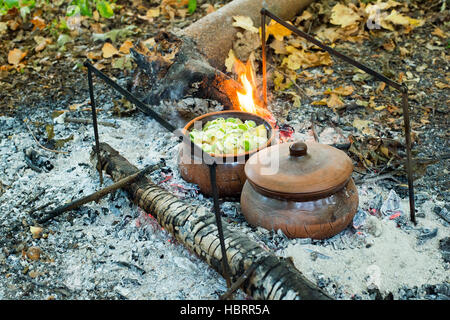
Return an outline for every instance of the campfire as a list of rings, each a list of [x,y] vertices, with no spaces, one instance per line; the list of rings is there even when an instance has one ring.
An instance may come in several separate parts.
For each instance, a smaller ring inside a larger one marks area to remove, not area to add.
[[[275,125],[276,121],[272,114],[264,104],[261,98],[261,94],[257,89],[255,73],[250,60],[245,64],[236,58],[234,65],[234,71],[240,84],[242,85],[243,89],[241,90],[237,89],[236,94],[238,98],[238,103],[235,107],[235,109],[251,113],[256,114],[264,118],[268,121],[273,125]]]

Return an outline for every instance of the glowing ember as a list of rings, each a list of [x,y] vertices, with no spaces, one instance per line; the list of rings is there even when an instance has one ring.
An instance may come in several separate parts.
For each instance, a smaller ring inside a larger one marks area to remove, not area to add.
[[[272,114],[267,108],[263,107],[264,105],[258,96],[257,89],[254,72],[252,67],[250,61],[245,64],[240,61],[237,58],[234,64],[235,71],[238,77],[239,82],[243,86],[243,90],[238,90],[236,93],[238,98],[239,104],[237,107],[238,110],[246,111],[247,112],[256,114],[266,119],[269,123],[275,124],[275,119]]]

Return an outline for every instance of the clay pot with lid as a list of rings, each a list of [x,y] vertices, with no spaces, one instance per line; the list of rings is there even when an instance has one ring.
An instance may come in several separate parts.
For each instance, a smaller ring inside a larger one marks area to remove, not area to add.
[[[352,220],[358,208],[358,195],[356,187],[351,177],[353,166],[351,159],[342,151],[327,145],[311,142],[296,142],[276,145],[262,150],[250,157],[245,166],[245,172],[247,179],[241,194],[241,206],[243,214],[250,224],[263,227],[269,230],[276,230],[281,229],[289,238],[305,238],[322,239],[331,237],[342,231]]]

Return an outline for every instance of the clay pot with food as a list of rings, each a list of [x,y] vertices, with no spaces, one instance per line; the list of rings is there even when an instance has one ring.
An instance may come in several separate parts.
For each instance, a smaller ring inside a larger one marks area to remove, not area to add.
[[[207,145],[206,142],[201,145],[202,149],[213,157],[217,164],[216,169],[216,174],[217,188],[219,197],[239,197],[246,179],[244,170],[245,162],[255,153],[271,145],[274,140],[275,134],[275,129],[270,123],[260,116],[250,113],[242,111],[222,111],[218,112],[208,113],[191,120],[184,128],[183,131],[186,135],[190,135],[192,140],[198,138],[191,134],[197,130],[197,132],[206,129],[205,133],[212,131],[212,136],[215,144]],[[219,122],[223,120],[228,121],[239,119],[242,125],[251,124],[251,132],[260,130],[259,134],[263,131],[266,136],[265,140],[256,147],[244,143],[242,147],[231,149],[223,146],[223,142],[219,136],[226,133],[215,132],[203,126],[211,123],[215,120]],[[200,155],[194,155],[188,143],[181,143],[179,151],[178,162],[180,173],[183,179],[187,181],[198,185],[202,193],[211,196],[212,192],[209,166]],[[194,141],[198,145],[202,143],[202,138],[198,141]]]
[[[245,172],[247,179],[241,194],[241,204],[242,212],[246,219],[251,225],[264,227],[269,230],[276,230],[281,229],[289,238],[305,238],[322,239],[331,237],[337,234],[347,227],[352,220],[358,208],[358,193],[352,178],[353,165],[351,159],[342,151],[327,145],[311,142],[296,142],[276,145],[267,148],[253,155],[247,162],[245,166]]]

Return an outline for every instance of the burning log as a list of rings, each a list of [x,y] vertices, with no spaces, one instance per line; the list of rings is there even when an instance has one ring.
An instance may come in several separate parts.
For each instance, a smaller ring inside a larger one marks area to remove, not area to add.
[[[130,50],[138,66],[148,77],[151,88],[146,99],[147,104],[158,105],[161,100],[171,100],[180,99],[188,95],[219,101],[227,109],[238,106],[236,92],[242,86],[222,72],[225,60],[236,36],[238,29],[232,26],[233,16],[249,16],[257,27],[260,23],[260,11],[264,1],[258,0],[235,0],[216,11],[206,16],[184,29],[180,34],[176,35],[162,32],[155,39],[154,51],[150,51],[142,42]],[[301,10],[310,4],[314,0],[281,0],[277,1],[269,1],[265,6],[283,19],[290,19]]]
[[[254,269],[242,284],[241,288],[255,299],[290,299],[327,300],[332,298],[303,276],[293,265],[289,259],[280,259],[270,252],[264,249],[245,234],[238,231],[231,231],[227,223],[223,221],[223,230],[226,247],[226,252],[230,266],[231,277],[236,280],[250,268]],[[202,206],[191,206],[155,184],[144,176],[124,187],[131,199],[143,209],[154,216],[162,227],[167,230],[181,243],[205,261],[219,273],[223,274],[222,257],[214,214]],[[130,163],[107,143],[100,143],[100,157],[101,167],[116,181],[136,173],[138,169]]]

